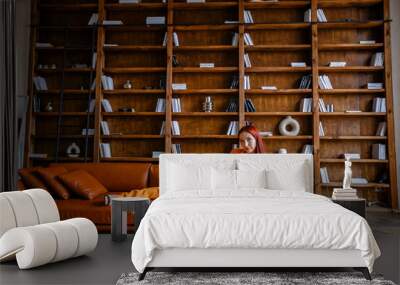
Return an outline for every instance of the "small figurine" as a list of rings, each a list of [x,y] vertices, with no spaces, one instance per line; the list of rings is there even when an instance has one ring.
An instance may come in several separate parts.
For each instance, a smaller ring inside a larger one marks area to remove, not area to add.
[[[351,168],[352,164],[349,158],[345,158],[345,164],[344,175],[342,188],[346,190],[347,189],[352,189],[351,186],[352,173],[352,169]]]
[[[68,157],[75,158],[79,157],[80,151],[80,149],[78,145],[74,142],[70,145],[69,145],[66,151],[66,152],[68,156]]]
[[[45,107],[45,111],[48,112],[52,112],[53,111],[53,107],[51,102],[48,102]]]
[[[211,97],[212,96],[207,96],[206,95],[205,100],[203,103],[203,111],[206,112],[211,112],[213,109],[213,103]]]
[[[131,80],[128,80],[124,83],[123,88],[126,89],[132,89],[132,85],[130,81]]]

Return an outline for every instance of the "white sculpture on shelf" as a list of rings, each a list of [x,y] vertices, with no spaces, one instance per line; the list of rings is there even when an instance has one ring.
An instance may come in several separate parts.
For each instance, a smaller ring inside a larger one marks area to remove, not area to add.
[[[345,160],[345,164],[344,175],[342,188],[345,190],[348,189],[353,189],[351,188],[352,172],[352,168],[351,170],[352,163],[348,157],[346,157]]]

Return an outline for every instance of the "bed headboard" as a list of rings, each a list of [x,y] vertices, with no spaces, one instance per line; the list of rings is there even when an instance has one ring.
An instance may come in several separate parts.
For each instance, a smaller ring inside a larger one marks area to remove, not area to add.
[[[161,154],[159,161],[159,178],[160,196],[167,191],[168,173],[169,164],[174,163],[184,165],[188,167],[209,165],[217,168],[230,169],[241,169],[241,166],[258,169],[264,168],[269,169],[276,169],[280,171],[284,171],[292,167],[304,167],[304,173],[305,177],[304,181],[305,185],[302,185],[307,192],[313,193],[313,156],[310,154]]]

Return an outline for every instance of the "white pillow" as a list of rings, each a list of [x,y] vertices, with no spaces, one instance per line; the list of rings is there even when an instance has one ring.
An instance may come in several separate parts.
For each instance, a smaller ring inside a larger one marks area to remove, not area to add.
[[[267,184],[266,170],[265,169],[259,170],[254,169],[256,170],[236,170],[237,176],[237,180],[238,188],[266,188]]]
[[[212,178],[213,184],[213,189],[216,190],[221,189],[228,190],[232,191],[237,189],[237,185],[236,170],[230,169],[217,169],[213,167],[212,170],[212,174],[213,174]]]
[[[266,171],[267,189],[277,190],[298,191],[306,192],[305,185],[307,185],[306,176],[304,167],[297,167],[293,168],[288,168],[283,171],[281,171],[274,169],[268,170]]]
[[[183,164],[169,163],[168,166],[168,172],[167,185],[168,191],[182,191],[198,189],[211,190],[212,188],[212,168],[207,166],[187,166]]]

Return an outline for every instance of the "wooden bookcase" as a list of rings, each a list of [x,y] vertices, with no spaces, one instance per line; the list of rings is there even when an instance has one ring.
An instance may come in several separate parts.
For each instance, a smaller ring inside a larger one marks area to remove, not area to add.
[[[182,0],[173,0],[163,3],[159,0],[143,0],[138,4],[119,4],[117,0],[38,0],[33,3],[32,25],[31,72],[46,78],[49,91],[36,91],[32,83],[30,88],[31,107],[28,114],[28,132],[26,148],[26,165],[46,164],[50,161],[158,161],[151,156],[153,151],[171,152],[173,144],[180,144],[183,153],[229,153],[238,136],[226,134],[230,121],[238,121],[240,127],[250,120],[261,131],[272,131],[274,136],[264,138],[268,152],[275,152],[284,147],[290,152],[300,152],[305,144],[313,144],[315,169],[315,192],[330,195],[332,188],[340,185],[344,160],[339,156],[345,152],[360,153],[362,158],[353,162],[353,176],[368,178],[369,184],[355,186],[363,197],[397,208],[396,169],[392,94],[389,4],[387,0],[287,0],[256,2],[220,0],[209,0],[205,3],[188,3]],[[298,121],[302,129],[297,137],[279,136],[278,123],[289,114]],[[387,160],[371,159],[371,148],[374,143],[387,144]],[[374,97],[386,97],[386,113],[371,112]],[[82,150],[79,158],[70,158],[65,155],[65,148],[72,142],[76,142]],[[368,63],[375,52],[384,52],[384,67],[373,67]],[[328,74],[334,89],[319,89],[318,78],[319,74]],[[54,108],[53,112],[33,110],[34,98],[40,96],[41,109],[51,100]],[[313,99],[312,112],[299,112],[300,100],[306,97]],[[162,16],[166,18],[166,25],[145,25],[147,16]],[[319,112],[318,98],[335,105],[335,112]],[[101,80],[102,74],[113,77],[114,90],[103,90]],[[310,89],[299,89],[299,79],[305,75],[313,75]],[[202,112],[202,104],[206,96],[211,96],[214,104],[213,112]],[[100,143],[110,143],[112,158],[101,158]],[[375,135],[378,123],[387,121],[387,133],[385,137]],[[328,167],[331,183],[321,183],[320,167]],[[166,100],[166,112],[154,112],[158,97]],[[369,82],[383,82],[384,89],[370,90],[364,86]],[[180,98],[182,112],[172,112],[172,98]],[[245,112],[245,99],[252,99],[257,112]],[[232,99],[238,102],[238,112],[224,112]],[[181,135],[172,135],[171,121],[179,121]],[[317,9],[323,9],[329,22],[317,22]],[[104,112],[101,101],[108,98],[114,112]],[[111,135],[102,135],[100,121],[107,121]],[[93,26],[86,25],[92,13],[98,13],[98,24]],[[327,67],[330,61],[347,61],[347,67]],[[116,26],[103,25],[103,20],[121,20],[124,24]],[[255,23],[245,23],[244,10],[250,10]],[[173,90],[172,83],[187,83],[187,90]],[[39,64],[58,65],[55,70],[38,69]],[[51,42],[53,47],[36,48],[35,42]],[[245,45],[244,33],[249,33],[255,45]],[[290,67],[290,62],[307,62],[307,67]],[[47,158],[31,158],[30,153],[48,153]],[[245,68],[244,53],[249,55],[253,66]],[[244,89],[244,76],[250,76],[251,89]],[[304,22],[304,12],[311,8],[311,22]],[[94,113],[87,112],[91,98],[96,101]],[[200,68],[199,63],[214,62],[215,68]],[[94,128],[94,133],[86,136],[81,133],[82,128]],[[239,82],[238,88],[229,88],[235,75]],[[86,63],[88,68],[72,68],[73,63]],[[261,90],[263,85],[275,85],[278,90]],[[325,136],[319,136],[319,122],[324,124]],[[123,107],[134,108],[136,112],[118,112]],[[232,46],[233,33],[238,33],[238,44]],[[132,89],[124,89],[123,85],[128,79],[132,84]],[[174,32],[179,36],[179,47],[173,43]],[[96,66],[91,68],[92,55],[96,51]],[[378,181],[383,172],[388,175],[387,181]],[[375,40],[373,44],[360,44],[360,40]],[[161,124],[165,120],[165,134],[160,135]],[[360,109],[358,113],[344,112],[350,109]],[[90,88],[92,81],[96,82],[94,90]],[[173,56],[179,61],[177,66],[173,61]],[[168,40],[163,44],[164,35]]]

